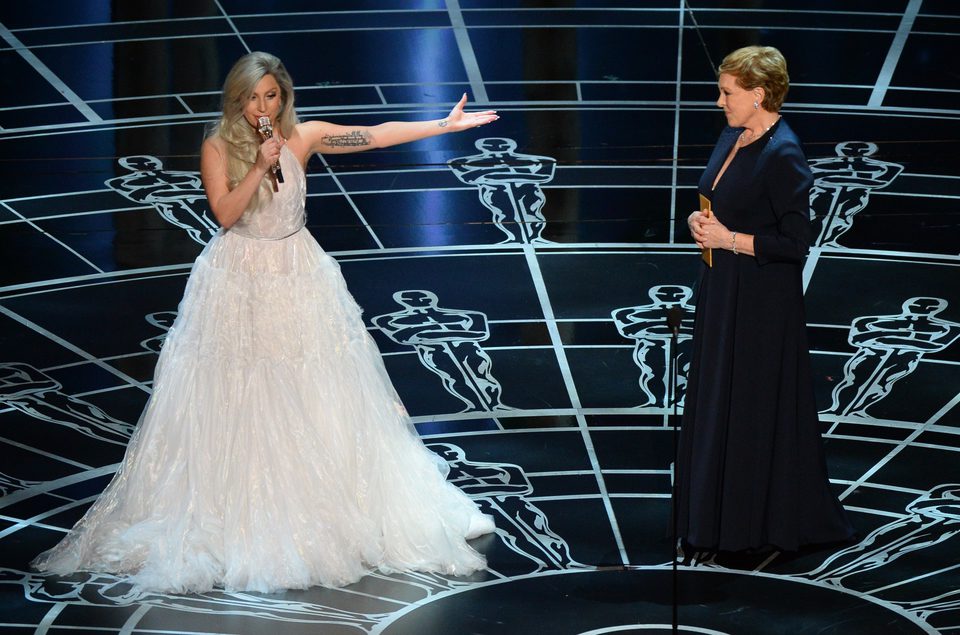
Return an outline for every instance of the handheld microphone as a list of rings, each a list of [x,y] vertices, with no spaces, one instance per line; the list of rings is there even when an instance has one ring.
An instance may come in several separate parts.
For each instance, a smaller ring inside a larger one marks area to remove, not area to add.
[[[266,140],[273,137],[273,130],[269,116],[258,117],[258,131],[263,139]],[[272,168],[272,170],[277,182],[282,183],[284,182],[279,159]]]

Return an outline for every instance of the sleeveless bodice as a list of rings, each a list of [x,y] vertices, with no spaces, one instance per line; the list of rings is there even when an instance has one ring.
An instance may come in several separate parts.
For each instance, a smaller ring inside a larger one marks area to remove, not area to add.
[[[304,227],[306,220],[305,204],[306,188],[305,173],[294,155],[285,144],[280,151],[280,163],[285,182],[279,184],[279,192],[273,192],[270,199],[262,202],[258,208],[246,211],[228,231],[242,236],[262,240],[279,240],[292,235]]]

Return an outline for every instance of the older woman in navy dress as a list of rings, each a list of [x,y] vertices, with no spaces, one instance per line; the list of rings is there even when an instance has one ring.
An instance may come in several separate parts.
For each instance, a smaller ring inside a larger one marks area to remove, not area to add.
[[[689,228],[698,246],[713,249],[713,267],[704,266],[699,285],[693,349],[678,458],[678,534],[690,547],[728,551],[777,549],[794,550],[805,544],[845,540],[854,533],[828,483],[813,389],[803,302],[802,269],[810,238],[809,198],[812,176],[798,138],[778,113],[788,87],[786,61],[773,47],[750,46],[729,54],[720,66],[718,106],[724,109],[728,125],[721,135],[699,184],[699,192],[711,200],[713,214],[696,211],[688,217]]]

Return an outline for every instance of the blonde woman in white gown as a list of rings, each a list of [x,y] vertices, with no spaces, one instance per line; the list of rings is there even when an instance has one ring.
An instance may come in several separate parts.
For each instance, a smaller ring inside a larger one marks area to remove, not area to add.
[[[493,521],[445,479],[444,463],[424,447],[413,429],[337,265],[305,229],[305,164],[312,153],[338,153],[380,148],[482,125],[498,119],[494,112],[464,113],[465,96],[443,120],[346,127],[319,121],[297,122],[291,78],[278,58],[259,51],[240,58],[225,80],[222,117],[201,148],[201,175],[211,209],[222,227],[194,263],[176,321],[167,337],[155,371],[153,392],[116,476],[88,512],[59,544],[33,561],[38,570],[60,574],[89,570],[126,575],[140,589],[167,592],[202,592],[215,588],[266,592],[317,585],[336,586],[352,583],[370,571],[431,571],[462,576],[483,568],[486,560],[465,541],[494,529]],[[257,131],[258,118],[269,117],[276,134],[264,142]],[[272,166],[279,161],[284,181],[273,191]]]

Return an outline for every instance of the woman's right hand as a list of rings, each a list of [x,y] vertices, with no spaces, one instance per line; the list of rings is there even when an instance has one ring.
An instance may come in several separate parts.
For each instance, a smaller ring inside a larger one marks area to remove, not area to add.
[[[702,233],[702,222],[705,217],[702,210],[697,210],[690,214],[687,220],[688,224],[688,228],[698,247],[704,248],[704,246],[701,242],[697,241],[697,237],[698,233]]]
[[[279,135],[275,135],[265,140],[260,146],[256,162],[256,167],[264,172],[269,171],[274,165],[278,163],[281,149],[284,144],[284,140]]]

